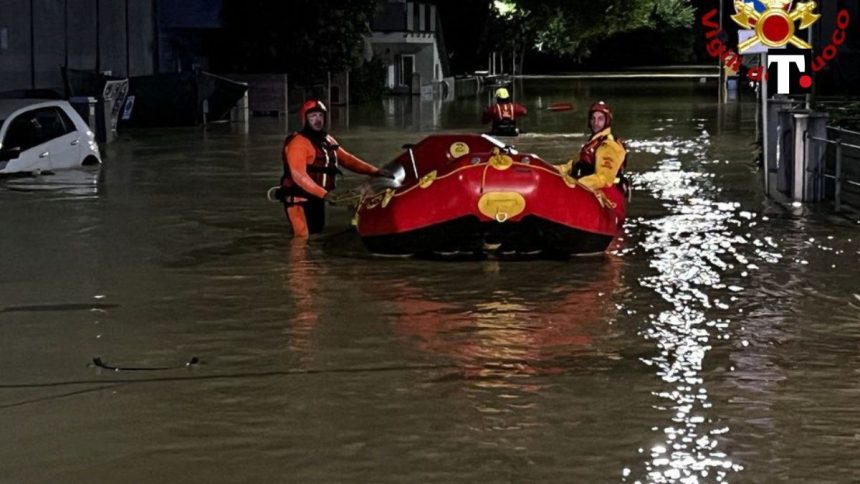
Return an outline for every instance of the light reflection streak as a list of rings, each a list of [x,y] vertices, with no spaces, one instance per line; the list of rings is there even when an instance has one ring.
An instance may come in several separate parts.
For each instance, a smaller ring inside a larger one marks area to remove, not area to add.
[[[707,163],[708,134],[701,126],[699,138],[688,140],[661,139],[653,142],[640,141],[636,149],[664,156],[656,171],[643,174],[637,179],[671,212],[662,218],[638,221],[647,231],[642,247],[649,255],[650,265],[656,274],[640,278],[640,284],[653,290],[669,305],[668,309],[652,313],[642,335],[657,344],[659,355],[641,360],[654,368],[667,387],[653,394],[668,403],[660,409],[672,415],[662,430],[661,441],[642,454],[650,458],[644,462],[644,474],[649,482],[675,482],[723,481],[729,474],[744,469],[720,450],[718,437],[729,429],[708,417],[711,404],[702,374],[703,363],[714,339],[724,338],[728,321],[711,319],[704,311],[714,308],[727,310],[731,299],[722,300],[709,295],[709,291],[728,289],[721,281],[723,273],[747,260],[736,248],[747,245],[747,240],[734,234],[731,229],[742,219],[754,218],[753,214],[740,212],[737,204],[712,200],[707,190],[712,174],[685,171],[680,156],[694,159],[699,165]],[[732,287],[728,293],[743,291],[741,287]],[[626,468],[622,473],[625,479],[631,474]]]
[[[97,199],[103,190],[101,184],[103,173],[100,166],[96,167],[84,167],[77,169],[59,170],[55,173],[48,173],[39,175],[15,177],[4,180],[0,185],[0,189],[21,192],[48,192],[56,196],[53,200],[62,201],[72,199],[88,199],[92,200]]]

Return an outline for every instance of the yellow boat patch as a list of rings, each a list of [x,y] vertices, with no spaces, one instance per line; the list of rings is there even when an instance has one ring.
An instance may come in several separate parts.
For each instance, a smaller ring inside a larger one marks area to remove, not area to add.
[[[485,194],[478,200],[478,207],[480,212],[486,216],[502,223],[513,217],[517,216],[524,211],[526,204],[524,197],[520,193],[514,192],[490,192]]]

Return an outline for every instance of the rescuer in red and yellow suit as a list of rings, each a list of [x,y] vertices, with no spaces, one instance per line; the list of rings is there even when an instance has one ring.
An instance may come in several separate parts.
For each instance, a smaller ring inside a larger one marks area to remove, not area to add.
[[[525,107],[519,104],[512,102],[509,92],[506,88],[500,88],[495,91],[496,103],[486,108],[482,117],[482,123],[485,124],[492,121],[492,127],[490,134],[502,136],[517,136],[519,132],[516,125],[516,119],[527,115],[528,111]]]
[[[278,197],[284,202],[286,214],[292,226],[295,237],[308,237],[308,235],[322,232],[325,222],[325,201],[335,186],[335,175],[340,174],[339,165],[354,172],[374,176],[391,176],[388,172],[376,168],[340,147],[335,139],[325,131],[327,109],[323,103],[317,100],[308,100],[300,107],[299,118],[303,129],[289,135],[285,140],[283,148],[283,161],[284,173],[281,179],[281,189]]]
[[[609,107],[602,100],[591,106],[588,113],[590,129],[592,133],[591,137],[581,149],[577,161],[570,160],[559,167],[562,174],[568,174],[577,179],[579,184],[593,191],[610,187],[616,184],[621,185],[622,193],[627,190],[621,174],[625,164],[626,150],[622,142],[616,139],[611,133],[612,113]]]

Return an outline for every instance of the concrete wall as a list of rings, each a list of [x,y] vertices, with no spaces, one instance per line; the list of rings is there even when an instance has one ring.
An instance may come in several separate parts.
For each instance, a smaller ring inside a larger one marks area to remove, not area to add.
[[[0,90],[5,90],[29,88],[32,86],[31,54],[30,11],[30,2],[19,0],[0,0],[0,38],[6,38],[5,47],[0,45]]]
[[[97,52],[95,48],[97,44],[96,19],[93,13],[96,9],[97,0],[68,0],[68,57],[69,67],[73,69],[88,70],[96,69]]]
[[[159,22],[162,29],[192,28],[197,29],[209,29],[220,28],[222,24],[220,15],[223,5],[223,0],[159,0]]]
[[[126,32],[125,2],[113,0],[99,0],[98,13],[100,31],[99,32],[99,71],[110,71],[112,75],[125,76],[127,71],[126,46]]]
[[[420,73],[422,85],[432,83],[435,79],[435,53],[436,49],[435,44],[430,44],[421,49],[416,57],[416,72]]]
[[[156,63],[155,53],[156,45],[156,28],[154,24],[155,1],[148,1],[132,0],[128,3],[129,29],[128,34],[130,41],[128,50],[130,71],[128,76],[137,76],[153,74]]]
[[[222,27],[220,15],[223,5],[223,0],[158,0],[159,44],[159,72],[176,72],[187,71],[197,68],[209,70],[209,62],[204,43],[206,33]]]
[[[33,40],[35,76],[35,85],[40,87],[53,88],[59,88],[63,85],[60,68],[65,62],[66,47],[65,42],[65,9],[64,0],[33,0],[33,23],[34,33]]]
[[[154,20],[156,0],[0,0],[0,91],[39,88],[62,89],[61,66],[66,65],[71,68],[110,71],[115,75],[146,75],[154,72],[156,28]]]

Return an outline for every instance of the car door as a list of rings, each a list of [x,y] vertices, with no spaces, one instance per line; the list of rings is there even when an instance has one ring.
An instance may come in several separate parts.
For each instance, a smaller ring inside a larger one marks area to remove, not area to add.
[[[8,160],[7,164],[3,171],[8,173],[32,171],[38,169],[47,169],[50,165],[49,152],[39,149],[45,146],[39,146],[40,137],[37,132],[33,116],[36,111],[27,111],[14,116],[9,122],[2,144],[4,150],[18,150],[18,156]]]
[[[76,167],[81,164],[80,147],[80,137],[73,123],[59,107],[53,106],[35,110],[34,117],[38,126],[41,139],[46,145],[46,150],[49,154],[50,169],[60,169]]]

